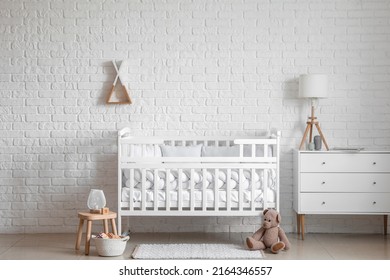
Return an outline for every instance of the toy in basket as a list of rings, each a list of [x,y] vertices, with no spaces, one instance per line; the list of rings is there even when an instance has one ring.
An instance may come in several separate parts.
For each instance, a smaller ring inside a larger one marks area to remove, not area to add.
[[[99,233],[97,236],[93,235],[92,238],[94,240],[97,251],[100,256],[117,256],[122,255],[126,247],[127,241],[129,240],[129,236],[122,236],[116,235],[112,233],[104,234],[106,233]]]

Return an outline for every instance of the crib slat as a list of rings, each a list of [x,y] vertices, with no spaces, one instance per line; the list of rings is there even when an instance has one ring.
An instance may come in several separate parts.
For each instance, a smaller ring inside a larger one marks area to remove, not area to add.
[[[251,169],[251,210],[254,211],[255,209],[255,179],[254,181],[255,173],[255,169]]]
[[[158,210],[158,188],[159,180],[158,173],[158,169],[154,169],[154,195],[153,210],[156,211]]]
[[[154,158],[155,156],[156,158],[159,153],[159,151],[161,151],[159,146],[160,145],[153,145],[154,149]],[[160,153],[161,154],[161,152]]]
[[[145,191],[146,183],[146,169],[142,169],[141,176],[142,181],[141,194],[141,203],[142,211],[145,211],[146,209],[146,189]]]
[[[256,157],[256,146],[257,145],[253,144],[251,146],[251,156],[252,158]]]
[[[182,199],[183,193],[182,195],[183,189],[182,191],[183,186],[182,181],[182,174],[183,170],[182,169],[178,169],[178,201],[177,199],[178,205],[178,211],[182,211]]]
[[[171,172],[170,169],[166,169],[166,199],[165,197],[166,203],[166,209],[164,210],[169,211],[170,211],[170,188],[171,188],[169,179],[170,173]]]
[[[239,211],[242,211],[243,209],[243,182],[244,182],[243,178],[244,178],[243,170],[241,167],[239,170],[239,194],[238,201],[239,207]]]
[[[268,144],[264,144],[264,157],[268,157],[268,149],[269,145]]]
[[[267,209],[268,207],[268,169],[263,169],[263,209]]]
[[[219,192],[218,188],[219,176],[219,168],[215,169],[214,184],[214,201],[215,203],[214,210],[217,211],[219,210]]]
[[[132,211],[134,210],[134,186],[134,170],[132,167],[130,170],[130,188],[129,197],[130,195],[129,204],[129,210]]]
[[[206,190],[207,184],[206,186],[207,181],[206,174],[206,170],[204,167],[202,170],[202,177],[203,175],[202,184],[203,182],[202,191],[202,210],[205,211],[206,211],[207,207],[207,197]]]
[[[194,189],[194,175],[195,177],[194,169],[191,169],[190,172],[190,210],[193,211],[194,211],[195,204]]]
[[[243,144],[239,144],[239,156],[242,157],[243,157],[244,153],[243,152]]]
[[[227,211],[230,212],[231,210],[231,199],[232,201],[231,192],[231,169],[229,168],[228,167],[226,171],[227,175],[227,178],[226,197]]]

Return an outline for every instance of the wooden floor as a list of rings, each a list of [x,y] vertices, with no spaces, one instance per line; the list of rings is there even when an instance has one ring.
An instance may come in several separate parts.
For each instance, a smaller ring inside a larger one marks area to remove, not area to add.
[[[122,256],[114,257],[99,257],[93,243],[91,243],[90,253],[87,257],[84,253],[84,234],[80,250],[75,251],[76,233],[74,234],[30,234],[22,235],[14,234],[10,235],[4,234],[0,234],[0,260],[105,260],[110,259],[129,260],[132,252],[137,244],[148,243],[223,243],[238,244],[244,247],[244,241],[247,233],[138,233],[131,234],[124,253]],[[378,234],[305,234],[305,239],[303,242],[296,234],[287,234],[291,244],[291,249],[277,254],[273,254],[267,251],[265,253],[267,259],[272,260],[390,260],[390,237]]]

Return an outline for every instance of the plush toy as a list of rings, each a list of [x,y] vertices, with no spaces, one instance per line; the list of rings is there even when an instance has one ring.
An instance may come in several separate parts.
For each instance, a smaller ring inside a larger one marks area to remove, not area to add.
[[[271,209],[266,209],[263,213],[263,223],[262,227],[255,232],[251,237],[246,237],[246,243],[249,249],[254,250],[260,250],[270,248],[272,253],[277,253],[283,249],[287,250],[291,247],[288,239],[285,233],[281,227],[278,226],[281,221],[281,217],[279,213],[275,210]]]

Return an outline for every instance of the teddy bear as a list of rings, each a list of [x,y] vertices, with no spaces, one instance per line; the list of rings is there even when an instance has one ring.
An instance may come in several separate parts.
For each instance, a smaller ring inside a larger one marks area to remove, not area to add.
[[[290,243],[283,229],[278,225],[281,221],[281,216],[276,210],[272,209],[265,209],[263,212],[263,224],[251,237],[247,237],[246,240],[247,247],[252,250],[260,250],[269,248],[272,253],[277,253],[284,249],[287,250],[290,248]]]

